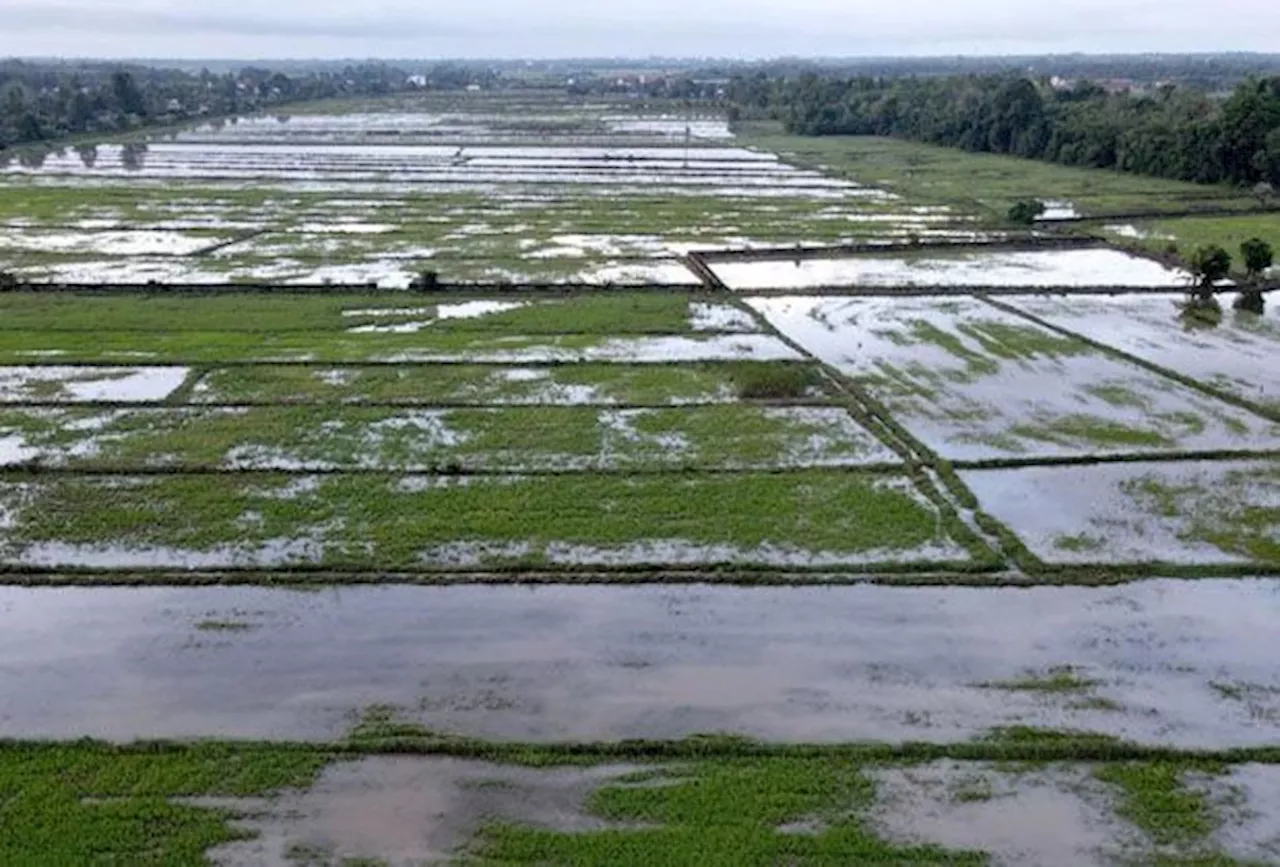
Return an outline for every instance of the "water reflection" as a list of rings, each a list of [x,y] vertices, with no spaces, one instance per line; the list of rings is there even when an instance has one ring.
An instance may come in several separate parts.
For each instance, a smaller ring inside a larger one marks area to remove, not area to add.
[[[1201,331],[1215,329],[1221,325],[1223,316],[1221,304],[1213,295],[1194,294],[1177,308],[1177,316],[1185,332]]]
[[[75,150],[85,168],[92,169],[95,167],[98,157],[98,149],[97,145],[84,145],[75,147]]]
[[[121,160],[124,167],[128,170],[133,171],[137,171],[143,169],[147,147],[146,143],[136,142],[123,145],[121,153]]]
[[[1236,299],[1234,303],[1234,307],[1237,311],[1250,313],[1260,316],[1265,315],[1265,302],[1264,293],[1259,290],[1242,292]]]
[[[42,149],[30,149],[18,153],[18,159],[19,163],[23,168],[37,170],[42,168],[48,156],[48,152]]]

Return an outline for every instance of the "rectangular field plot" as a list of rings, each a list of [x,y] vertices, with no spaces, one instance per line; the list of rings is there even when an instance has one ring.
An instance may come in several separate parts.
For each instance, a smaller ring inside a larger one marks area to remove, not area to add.
[[[780,474],[620,478],[585,475],[502,478],[363,475],[326,476],[244,475],[126,477],[7,474],[0,476],[0,511],[6,522],[0,556],[10,566],[129,568],[208,568],[313,566],[362,570],[425,570],[545,566],[716,565],[867,568],[952,563],[987,553],[957,520],[949,520],[903,476],[809,471]]]
[[[616,293],[518,300],[487,300],[452,294],[373,292],[362,294],[309,295],[280,292],[174,295],[158,293],[124,295],[7,293],[0,297],[0,339],[14,331],[89,332],[269,332],[275,334],[306,331],[360,334],[391,334],[451,332],[501,332],[521,334],[737,333],[759,331],[758,325],[747,312],[706,295],[692,296],[686,293]]]
[[[739,360],[796,360],[799,356],[776,337],[742,332],[759,330],[752,316],[731,305],[681,293],[594,295],[531,301],[443,299],[430,294],[396,295],[372,292],[366,295],[305,296],[276,293],[165,297],[18,293],[0,300],[0,362],[23,364],[36,360],[61,364],[142,359],[157,363],[167,360],[274,362],[453,362],[516,363],[602,361],[644,362]]]
[[[1280,444],[1280,426],[1044,328],[972,298],[873,298],[857,299],[786,297],[752,300],[750,304],[798,344],[857,380],[924,444],[946,458],[959,461],[1028,456],[1076,456],[1164,451],[1194,451],[1275,447]]]
[[[84,469],[199,468],[272,470],[533,471],[564,471],[637,469],[818,467],[900,463],[898,457],[838,407],[763,407],[725,405],[672,409],[601,409],[585,407],[422,410],[324,407],[184,408],[109,410],[61,409],[0,409],[0,466],[39,465]]]
[[[192,403],[361,403],[498,405],[680,405],[736,402],[743,399],[818,400],[831,396],[831,384],[818,368],[794,363],[728,362],[668,365],[585,364],[538,367],[481,366],[477,365],[344,367],[282,365],[259,365],[215,368],[203,376],[191,392]]]
[[[992,252],[920,253],[912,256],[864,255],[844,258],[768,261],[716,262],[711,269],[732,289],[741,291],[839,286],[926,286],[930,287],[1001,286],[1058,287],[1135,286],[1177,287],[1187,285],[1188,276],[1153,262],[1104,248],[1014,252]]]
[[[521,364],[594,362],[653,363],[716,361],[799,361],[802,357],[779,339],[765,335],[713,335],[612,337],[590,334],[531,336],[509,336],[468,333],[386,333],[300,332],[258,333],[241,331],[143,332],[72,332],[0,331],[0,364],[29,364],[34,358],[64,364],[143,359],[162,364],[215,363],[233,359],[242,362],[281,362],[454,363]]]
[[[367,285],[393,290],[410,288],[423,270],[434,270],[442,281],[453,283],[525,283],[624,287],[658,285],[694,288],[701,284],[681,262],[672,259],[482,258],[401,257],[377,255],[333,265],[322,257],[296,258],[289,256],[274,257],[251,249],[247,251],[230,251],[222,255],[201,258],[149,257],[97,258],[39,255],[30,255],[0,264],[27,281],[61,284],[139,284],[151,282],[172,285],[215,284],[269,284],[290,286]]]
[[[717,116],[698,117],[637,111],[633,105],[577,105],[568,113],[562,95],[466,94],[431,93],[371,101],[352,110],[336,112],[328,105],[295,107],[286,115],[240,119],[231,125],[218,120],[177,133],[175,140],[185,142],[250,143],[268,141],[307,144],[453,144],[459,142],[496,144],[510,138],[519,141],[562,139],[569,143],[603,139],[643,146],[670,144],[684,146],[690,134],[695,147],[711,147],[732,136],[726,121]]]
[[[1274,362],[1280,355],[1280,307],[1273,301],[1264,315],[1231,310],[1227,296],[1222,298],[1226,309],[1219,324],[1213,325],[1188,320],[1182,313],[1183,295],[1121,295],[1080,297],[1016,296],[1001,300],[1052,325],[1063,328],[1152,363],[1213,386],[1280,413],[1280,367]]]
[[[963,471],[960,476],[979,498],[982,508],[1010,527],[1037,556],[1050,563],[1152,563],[1200,564],[1245,563],[1280,565],[1280,460],[1126,463],[1104,465]]]
[[[360,258],[512,259],[546,257],[550,252],[576,257],[669,256],[694,250],[849,241],[878,236],[974,239],[973,218],[943,206],[917,206],[891,199],[862,197],[837,203],[804,199],[705,195],[671,196],[662,191],[603,197],[570,190],[429,194],[410,191],[376,195],[317,193],[290,194],[256,187],[226,190],[187,186],[177,189],[140,186],[102,189],[87,197],[76,189],[38,186],[0,177],[0,185],[14,193],[12,200],[0,201],[0,237],[60,234],[71,240],[53,245],[26,243],[9,245],[9,255],[20,252],[117,254],[117,249],[93,242],[117,234],[132,238],[148,233],[188,237],[195,229],[238,241],[210,257],[214,262],[259,254],[324,256],[329,262]],[[118,251],[130,254],[176,252],[167,247],[129,245]]]
[[[728,188],[738,191],[762,190],[768,195],[826,195],[866,192],[856,184],[785,164],[774,155],[735,147],[701,148],[686,155],[682,149],[542,146],[516,147],[475,145],[470,147],[385,145],[338,145],[314,146],[271,142],[261,144],[167,143],[128,146],[102,145],[91,163],[80,152],[47,155],[42,161],[20,161],[0,168],[0,173],[35,177],[46,183],[76,183],[87,187],[122,182],[139,185],[180,179],[208,185],[243,183],[303,191],[368,189],[372,185],[392,187],[411,184],[414,189],[442,192],[507,185],[523,187],[553,185],[675,190],[694,188]]]

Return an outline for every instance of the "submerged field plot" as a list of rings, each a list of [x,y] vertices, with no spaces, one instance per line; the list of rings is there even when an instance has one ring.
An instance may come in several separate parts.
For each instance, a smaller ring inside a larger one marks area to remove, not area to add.
[[[0,167],[0,189],[11,194],[0,208],[0,267],[26,279],[84,283],[209,282],[366,283],[402,288],[427,269],[446,281],[698,284],[676,258],[691,250],[784,243],[828,243],[880,237],[969,238],[971,218],[948,208],[910,205],[885,192],[790,165],[769,152],[738,147],[721,119],[638,115],[633,108],[521,102],[514,97],[484,112],[455,111],[444,97],[424,96],[410,109],[262,118],[200,127],[145,144],[105,145],[6,160]]]
[[[1182,316],[1187,274],[1058,227],[1015,230],[994,217],[1026,192],[1027,168],[882,141],[816,140],[794,159],[686,108],[599,104],[536,91],[402,97],[194,127],[148,141],[17,155],[0,164],[0,271],[13,273],[0,297],[0,585],[0,687],[0,863],[419,867],[423,864],[756,867],[874,864],[1002,867],[1257,866],[1280,863],[1280,681],[1273,661],[1280,564],[1280,435],[1275,298],[1262,316],[1226,308],[1220,322]],[[1107,213],[1187,191],[1184,185],[1046,167],[1061,212]]]
[[[1055,332],[974,298],[808,298],[801,296],[753,299],[750,303],[777,327],[859,384],[914,436],[942,457],[957,461],[1022,456],[1048,457],[1138,453],[1145,451],[1204,451],[1280,447],[1280,428],[1277,424],[1110,354],[1079,339]]]

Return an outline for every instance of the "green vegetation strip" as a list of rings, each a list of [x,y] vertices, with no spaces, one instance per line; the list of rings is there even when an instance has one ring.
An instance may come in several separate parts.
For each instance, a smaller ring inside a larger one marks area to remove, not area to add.
[[[0,331],[0,364],[136,364],[141,361],[153,364],[211,364],[234,359],[242,363],[314,362],[367,362],[395,364],[409,362],[456,363],[496,362],[501,363],[553,362],[575,363],[594,352],[623,363],[636,360],[631,347],[644,348],[644,341],[670,336],[687,341],[689,350],[718,359],[750,354],[736,349],[735,335],[696,334],[615,336],[599,333],[507,336],[500,332],[423,331],[416,333],[345,333],[341,331],[285,331],[276,333],[236,331],[101,331],[32,331]],[[683,361],[678,350],[670,353],[671,364]],[[656,363],[667,363],[667,358],[656,358]]]
[[[843,866],[853,864],[900,865],[904,867],[983,865],[988,861],[982,853],[949,851],[935,846],[891,843],[878,837],[862,816],[875,804],[875,786],[856,763],[829,759],[781,759],[737,762],[702,762],[674,768],[657,768],[605,786],[591,795],[586,805],[588,813],[616,824],[607,830],[579,834],[533,828],[511,823],[489,823],[473,848],[477,865],[521,864],[592,865],[713,865],[725,867],[772,867],[779,864]],[[811,823],[813,831],[787,832],[787,824]]]
[[[1090,229],[1118,242],[1135,245],[1155,253],[1165,253],[1174,248],[1184,254],[1189,254],[1199,247],[1217,245],[1231,252],[1239,264],[1238,252],[1243,241],[1258,237],[1280,250],[1280,213],[1270,213],[1230,216],[1165,218],[1149,220],[1120,220],[1117,225],[1103,223],[1090,225]]]
[[[197,469],[382,470],[473,472],[776,468],[811,466],[891,465],[896,457],[838,407],[766,407],[726,404],[713,406],[632,410],[586,407],[528,407],[497,409],[420,410],[294,406],[238,408],[72,409],[0,409],[0,436],[17,437],[31,457],[27,465],[73,470],[174,471]]]
[[[657,763],[607,782],[587,797],[585,812],[610,824],[602,829],[566,833],[509,822],[487,822],[458,855],[467,864],[759,865],[983,865],[984,853],[951,851],[928,845],[892,843],[876,835],[869,816],[876,803],[876,786],[867,771],[902,763],[944,759],[1013,762],[1098,762],[1097,778],[1116,788],[1119,815],[1146,834],[1168,864],[1228,865],[1237,863],[1211,850],[1208,837],[1221,821],[1204,797],[1186,787],[1189,773],[1219,774],[1238,761],[1280,763],[1280,748],[1250,748],[1209,754],[1133,745],[1093,734],[1011,729],[978,741],[956,744],[774,746],[726,737],[697,737],[682,741],[539,745],[483,742],[432,735],[372,712],[347,741],[332,744],[260,743],[140,743],[118,746],[88,741],[73,743],[0,742],[0,863],[21,867],[61,864],[118,863],[172,867],[204,865],[208,848],[249,837],[229,824],[236,815],[227,807],[197,807],[182,800],[203,797],[268,797],[283,790],[307,790],[330,763],[374,755],[449,756],[537,768],[622,762]],[[1201,860],[1174,860],[1195,853]]]
[[[53,294],[42,292],[0,292],[0,332],[7,341],[12,331],[105,333],[110,332],[241,332],[282,335],[291,332],[333,332],[361,326],[401,326],[407,323],[430,322],[430,331],[497,332],[524,334],[566,334],[682,333],[690,330],[690,299],[688,295],[625,292],[533,299],[523,303],[504,297],[502,305],[521,304],[513,309],[498,308],[480,314],[486,299],[452,295],[437,300],[428,294],[383,292],[377,295],[319,296],[283,291],[271,294],[211,294],[168,297],[163,290],[129,295]]]
[[[286,402],[338,403],[355,401],[416,403],[502,404],[506,403],[673,404],[754,399],[784,399],[821,398],[831,393],[830,384],[817,367],[785,363],[744,361],[661,365],[585,364],[522,368],[478,365],[371,367],[337,367],[269,365],[214,368],[205,376],[191,398],[197,403]]]
[[[938,568],[991,555],[960,524],[946,519],[904,476],[800,471],[794,473],[633,477],[585,475],[498,478],[349,475],[314,477],[265,473],[258,475],[80,476],[7,473],[0,475],[0,504],[12,520],[0,548],[12,568],[34,547],[51,546],[67,566],[102,564],[105,547],[107,565],[173,560],[171,566],[300,566],[396,571],[608,565],[660,566],[673,561],[695,565],[796,566],[846,565],[865,570],[931,562]]]

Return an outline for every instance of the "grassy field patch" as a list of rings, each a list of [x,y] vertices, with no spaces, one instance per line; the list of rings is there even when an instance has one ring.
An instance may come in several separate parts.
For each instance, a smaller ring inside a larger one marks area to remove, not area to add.
[[[769,468],[897,463],[898,458],[839,407],[765,407],[724,404],[666,409],[611,409],[545,406],[498,409],[401,409],[307,406],[279,406],[95,410],[57,409],[0,409],[0,437],[7,437],[8,449],[0,458],[7,463],[92,469],[205,468],[299,470],[500,471],[738,468]]]
[[[14,867],[112,863],[174,867],[207,865],[206,849],[244,837],[230,826],[225,812],[179,804],[173,799],[206,796],[241,797],[264,795],[284,788],[309,786],[328,759],[316,750],[244,750],[231,745],[204,744],[166,753],[117,753],[106,747],[70,745],[0,746],[0,863]]]
[[[201,381],[191,397],[197,403],[282,402],[340,403],[355,402],[573,405],[727,403],[744,398],[783,396],[820,398],[830,395],[830,385],[815,367],[775,362],[723,362],[670,365],[585,364],[532,368],[465,365],[380,367],[260,366],[212,369]]]
[[[738,564],[807,566],[954,561],[989,554],[955,522],[948,521],[903,477],[841,473],[795,472],[763,475],[610,478],[586,475],[545,478],[477,478],[366,476],[301,477],[280,475],[123,477],[7,475],[0,489],[0,504],[12,520],[2,548],[9,562],[125,568],[151,565],[223,567],[263,565],[395,570],[580,565]]]

